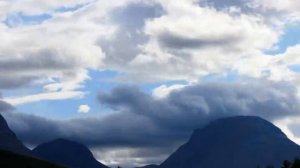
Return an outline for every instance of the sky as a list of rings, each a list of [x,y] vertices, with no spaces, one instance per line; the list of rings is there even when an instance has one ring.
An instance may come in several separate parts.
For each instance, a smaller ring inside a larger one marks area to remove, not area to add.
[[[160,163],[179,146],[187,141],[193,130],[201,127],[217,118],[241,115],[251,115],[263,117],[278,126],[294,141],[300,145],[300,1],[294,0],[191,0],[112,0],[108,1],[94,0],[13,0],[0,0],[0,111],[21,140],[25,142],[29,147],[58,138],[66,138],[83,143],[91,149],[98,160],[108,165],[139,166],[154,163]]]

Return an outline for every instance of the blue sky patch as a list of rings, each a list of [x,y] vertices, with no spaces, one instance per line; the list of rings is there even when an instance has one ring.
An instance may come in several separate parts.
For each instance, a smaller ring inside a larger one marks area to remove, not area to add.
[[[15,13],[17,14],[12,14],[7,16],[7,17],[3,22],[9,27],[14,28],[12,27],[17,27],[21,25],[35,25],[40,24],[47,20],[52,18],[52,16],[48,14],[32,15],[26,15],[22,13]]]
[[[276,46],[274,49],[266,51],[266,53],[271,55],[284,53],[287,49],[288,48],[292,46],[296,45],[300,43],[300,23],[295,23],[287,26],[285,32],[282,36],[279,41],[275,46]]]

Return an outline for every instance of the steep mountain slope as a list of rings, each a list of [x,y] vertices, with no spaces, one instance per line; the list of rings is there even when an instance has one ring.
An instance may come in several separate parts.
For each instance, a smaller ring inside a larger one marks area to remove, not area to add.
[[[282,131],[267,121],[257,117],[233,117],[231,118],[221,119],[213,122],[201,129],[195,130],[192,136],[188,142],[182,146],[164,162],[160,166],[160,168],[241,168],[254,168],[258,165],[262,166],[273,165],[277,168],[281,165],[282,161],[287,159],[292,160],[296,157],[300,157],[300,147],[296,144],[288,139]]]
[[[0,115],[0,149],[10,151],[21,154],[30,155],[30,150],[23,145],[23,144],[17,137],[10,129],[5,119]]]
[[[34,155],[38,157],[52,162],[57,163],[68,166],[68,167],[73,168],[108,168],[108,167],[102,164],[95,159],[89,149],[87,148],[83,145],[72,141],[62,139],[58,139],[56,140],[42,144],[36,147],[33,151]]]

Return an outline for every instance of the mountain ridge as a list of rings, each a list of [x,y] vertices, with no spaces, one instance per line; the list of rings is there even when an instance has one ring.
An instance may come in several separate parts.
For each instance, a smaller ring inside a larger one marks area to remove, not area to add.
[[[233,117],[221,119],[214,121],[202,128],[195,130],[188,142],[183,145],[161,164],[158,168],[198,168],[202,167],[215,168],[221,167],[226,168],[252,168],[258,165],[265,166],[270,165],[274,165],[276,168],[279,167],[283,160],[290,159],[300,156],[300,147],[289,139],[287,137],[281,130],[269,122],[258,117],[250,116],[239,116],[237,117]]]
[[[88,148],[81,144],[74,141],[63,139],[58,139],[38,145],[37,147],[33,149],[33,154],[38,157],[49,161],[67,166],[71,168],[108,168],[108,167],[99,162],[95,159],[93,155]]]
[[[0,149],[15,152],[13,153],[17,153],[25,155],[31,155],[31,151],[20,141],[16,135],[9,127],[6,121],[2,115],[0,115]]]

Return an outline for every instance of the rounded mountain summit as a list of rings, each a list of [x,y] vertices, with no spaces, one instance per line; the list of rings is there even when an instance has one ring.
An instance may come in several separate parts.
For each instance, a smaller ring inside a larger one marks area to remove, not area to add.
[[[287,137],[282,131],[271,123],[258,117],[247,116],[237,116],[239,117],[234,117],[216,120],[201,129],[195,130],[189,141],[181,147],[159,166],[159,168],[241,168],[254,168],[258,166],[265,167],[263,166],[272,165],[279,168],[281,164],[284,160],[292,160],[300,156],[300,147],[289,139]]]

